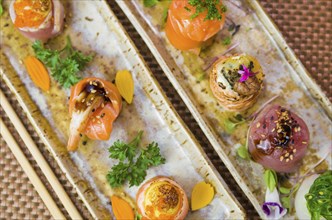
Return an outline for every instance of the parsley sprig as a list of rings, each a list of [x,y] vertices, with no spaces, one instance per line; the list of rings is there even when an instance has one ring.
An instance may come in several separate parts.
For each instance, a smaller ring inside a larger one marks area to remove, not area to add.
[[[192,19],[197,17],[198,15],[206,10],[207,10],[207,14],[205,18],[205,20],[221,20],[222,18],[222,16],[220,12],[224,13],[228,10],[227,9],[220,1],[221,0],[204,0],[206,1],[198,0],[188,0],[188,3],[196,8],[196,9],[195,13],[191,16]]]
[[[119,163],[112,167],[106,177],[111,187],[116,188],[121,186],[127,181],[129,181],[130,187],[140,185],[144,180],[146,176],[146,171],[149,167],[154,166],[160,165],[165,163],[165,158],[161,156],[160,151],[157,143],[153,142],[149,144],[144,148],[139,148],[143,131],[139,131],[138,135],[131,141],[127,144],[119,140],[115,142],[109,149],[110,154],[110,158],[117,159],[119,160]],[[139,151],[139,155],[137,156],[138,151]]]
[[[65,88],[68,88],[73,85],[77,83],[81,78],[77,73],[82,70],[86,65],[86,64],[92,60],[92,55],[86,56],[81,52],[73,48],[69,36],[67,39],[65,47],[61,51],[55,50],[47,49],[43,47],[41,41],[35,41],[32,46],[33,49],[37,58],[43,62],[49,69],[50,67],[51,74],[54,79],[59,82],[59,84]]]

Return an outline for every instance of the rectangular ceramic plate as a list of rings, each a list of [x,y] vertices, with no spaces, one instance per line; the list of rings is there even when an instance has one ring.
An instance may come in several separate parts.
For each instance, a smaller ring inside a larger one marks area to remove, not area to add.
[[[34,54],[31,47],[32,42],[25,38],[14,28],[7,11],[1,16],[1,57],[0,68],[1,76],[15,95],[42,140],[51,152],[70,181],[74,186],[94,218],[103,219],[109,219],[113,216],[109,197],[114,194],[127,195],[133,202],[139,187],[135,186],[130,188],[126,183],[122,189],[112,189],[108,184],[105,176],[111,168],[117,161],[109,158],[108,148],[115,141],[119,139],[127,142],[136,136],[139,130],[144,130],[142,143],[146,144],[154,141],[158,143],[162,154],[166,159],[166,163],[148,170],[146,180],[158,175],[168,176],[178,182],[184,189],[189,198],[194,185],[200,181],[204,180],[211,183],[215,190],[215,195],[211,204],[204,208],[188,214],[187,219],[219,218],[242,219],[246,216],[241,207],[230,193],[222,178],[213,167],[200,146],[179,118],[162,92],[160,87],[143,61],[139,53],[110,9],[105,1],[65,1],[66,17],[65,28],[61,35],[49,41],[46,45],[58,49],[64,46],[66,36],[70,36],[74,47],[86,53],[95,54],[93,60],[84,71],[83,76],[94,76],[113,81],[117,70],[128,69],[132,73],[135,84],[134,102],[130,105],[124,103],[121,114],[113,125],[113,131],[110,140],[105,142],[88,140],[85,146],[81,143],[76,153],[67,153],[66,146],[68,138],[70,117],[68,113],[68,105],[69,89],[63,89],[52,79],[50,91],[46,92],[39,90],[30,79],[22,62],[26,56]],[[4,1],[4,8],[8,9],[9,1]]]
[[[322,158],[330,158],[331,138],[330,132],[331,120],[331,104],[311,78],[302,65],[288,46],[275,26],[263,10],[257,1],[240,1],[226,0],[222,2],[227,6],[226,25],[212,40],[212,44],[203,48],[198,56],[190,52],[181,52],[168,43],[164,30],[165,13],[170,1],[161,1],[152,8],[143,7],[141,0],[125,1],[118,0],[117,2],[141,35],[163,69],[165,73],[184,101],[199,124],[213,146],[240,186],[251,201],[262,218],[266,217],[261,209],[264,199],[266,187],[263,181],[263,167],[256,163],[242,159],[235,153],[238,147],[245,144],[249,123],[244,123],[236,127],[235,131],[231,132],[225,121],[236,114],[225,111],[217,102],[210,89],[209,82],[209,72],[203,70],[215,56],[227,53],[228,49],[234,47],[228,54],[246,53],[256,57],[262,66],[265,74],[265,88],[256,104],[249,111],[240,113],[247,116],[254,112],[269,99],[277,95],[280,96],[273,102],[289,107],[300,115],[306,121],[310,131],[311,141],[309,151],[304,159],[303,165],[300,169],[300,175],[312,169],[315,163]],[[240,29],[232,38],[231,45],[224,45],[223,41],[229,34],[230,25],[240,25]],[[324,167],[331,167],[331,160],[323,161]],[[291,212],[288,217],[295,215]]]

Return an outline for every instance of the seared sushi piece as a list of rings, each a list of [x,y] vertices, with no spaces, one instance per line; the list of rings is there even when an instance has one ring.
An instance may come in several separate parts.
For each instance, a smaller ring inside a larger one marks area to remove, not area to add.
[[[189,205],[187,197],[184,191],[180,185],[176,182],[168,177],[162,176],[158,176],[151,179],[142,185],[139,190],[136,197],[136,201],[139,213],[142,215],[143,219],[166,219],[183,220],[186,216],[189,210]]]
[[[249,129],[249,133],[248,145],[249,151],[253,159],[265,167],[275,170],[277,172],[284,172],[286,173],[295,171],[300,164],[302,159],[305,155],[310,142],[309,131],[305,122],[296,114],[288,109],[278,105],[273,105],[265,108],[252,123]]]
[[[59,0],[13,0],[10,5],[9,11],[11,19],[17,29],[26,37],[32,40],[37,40],[46,41],[50,38],[54,37],[60,33],[63,27],[64,19],[64,8]]]

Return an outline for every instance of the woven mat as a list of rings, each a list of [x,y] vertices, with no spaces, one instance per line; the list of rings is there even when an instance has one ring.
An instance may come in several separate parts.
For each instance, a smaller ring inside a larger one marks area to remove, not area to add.
[[[276,23],[285,37],[289,45],[294,51],[330,99],[332,101],[332,81],[330,72],[332,65],[330,61],[331,53],[332,19],[332,1],[326,0],[315,1],[311,0],[306,1],[292,0],[287,1],[281,0],[260,0],[263,6]],[[50,219],[51,215],[43,203],[22,169],[9,149],[0,136],[0,219]],[[171,85],[149,50],[123,13],[114,2],[111,0],[109,2],[112,8],[136,45],[140,50],[143,57],[159,82],[170,100],[179,114],[200,142],[205,151],[232,191],[247,212],[248,217],[252,219],[258,219],[258,215],[219,158],[175,90]],[[72,199],[84,218],[91,219],[90,215],[86,208],[79,199],[74,189],[69,183],[52,157],[37,137],[27,119],[22,113],[21,108],[5,86],[1,81],[1,89],[14,107],[36,143],[63,185],[66,191]],[[26,148],[1,108],[0,109],[1,116],[5,123],[13,134],[27,157],[53,196],[58,205],[68,219],[68,213],[65,212],[63,206],[58,201],[51,188],[47,183],[46,179],[29,152]]]

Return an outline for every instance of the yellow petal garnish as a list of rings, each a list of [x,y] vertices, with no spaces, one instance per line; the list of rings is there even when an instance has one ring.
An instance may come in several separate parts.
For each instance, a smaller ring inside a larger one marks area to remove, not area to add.
[[[131,73],[127,70],[122,70],[117,72],[115,80],[115,83],[118,89],[121,96],[125,99],[128,104],[131,104],[133,99],[134,91],[134,82]]]
[[[212,200],[214,196],[214,189],[212,185],[203,181],[195,185],[192,192],[191,199],[191,207],[192,211],[194,211],[202,208],[208,205]]]

